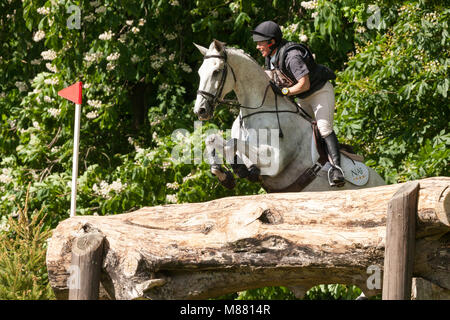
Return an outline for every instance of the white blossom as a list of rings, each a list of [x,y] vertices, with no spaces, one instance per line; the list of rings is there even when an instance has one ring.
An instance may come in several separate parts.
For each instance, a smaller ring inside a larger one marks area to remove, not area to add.
[[[300,41],[305,42],[309,41],[308,40],[308,37],[306,35],[302,34],[301,34],[299,38],[300,38]]]
[[[110,29],[109,31],[107,31],[101,34],[99,37],[100,40],[111,40],[111,39],[114,35]]]
[[[87,15],[89,16],[84,17],[84,20],[87,22],[92,22],[96,19],[94,14],[90,13],[92,14]]]
[[[146,20],[141,18],[140,20],[139,18],[139,23],[138,24],[139,26],[143,26],[146,22]]]
[[[192,72],[192,68],[188,65],[185,63],[181,63],[180,66],[183,71],[187,73],[191,73]]]
[[[55,51],[51,49],[50,50],[44,51],[41,53],[41,57],[42,56],[44,60],[54,60],[57,56]]]
[[[170,41],[171,40],[173,40],[177,38],[177,35],[174,33],[170,33],[168,34],[164,34],[165,38]]]
[[[48,15],[50,13],[50,9],[45,7],[41,7],[37,9],[37,12],[42,15]]]
[[[117,193],[121,193],[127,186],[126,182],[125,184],[122,183],[120,178],[115,181],[110,184],[109,184],[105,181],[101,181],[99,185],[95,184],[94,183],[93,189],[94,193],[103,197],[103,198],[110,199],[111,197],[111,192]]]
[[[164,56],[159,55],[155,54],[155,55],[150,56],[151,63],[151,67],[154,69],[158,69],[162,67],[162,66],[167,60],[168,59]]]
[[[171,0],[169,1],[172,6],[179,6],[180,5],[178,0]]]
[[[102,102],[99,100],[88,100],[87,102],[89,106],[91,106],[97,109],[100,109],[102,105]]]
[[[317,8],[318,2],[317,0],[313,1],[303,1],[301,2],[301,6],[306,9],[310,9],[311,10]]]
[[[120,56],[120,53],[116,53],[118,52],[110,54],[107,58],[108,61],[113,61],[117,60]]]
[[[169,162],[165,162],[167,161],[163,162],[161,168],[162,168],[164,172],[171,166],[171,163]]]
[[[139,28],[135,27],[134,27],[130,30],[135,34],[136,34],[141,30]]]
[[[56,85],[60,82],[59,81],[57,78],[48,78],[50,79],[45,79],[44,82],[45,84]]]
[[[105,13],[107,9],[106,8],[105,6],[102,6],[98,7],[96,10],[95,8],[95,13],[100,13],[98,14]]]
[[[134,63],[136,63],[140,61],[140,57],[138,57],[138,56],[134,54],[131,58],[131,61]]]
[[[178,199],[176,194],[169,194],[167,195],[166,196],[166,201],[169,203],[177,203]]]
[[[176,182],[172,183],[168,183],[166,184],[166,188],[170,189],[175,190],[179,189],[179,184]]]
[[[364,26],[360,26],[356,28],[356,31],[359,33],[363,33],[367,30],[366,29]]]
[[[110,62],[111,63],[108,63],[106,67],[107,71],[111,71],[115,69],[116,65],[115,64]]]
[[[100,4],[100,2],[98,1],[91,1],[90,4],[92,7],[98,7]]]
[[[126,20],[126,24],[130,26],[133,25],[133,20]]]
[[[61,149],[61,147],[60,146],[56,146],[54,147],[50,150],[52,153],[56,153],[60,151]]]
[[[163,91],[169,89],[170,86],[166,83],[162,83],[164,84],[159,85],[159,91]]]
[[[96,111],[92,111],[88,113],[87,112],[86,117],[89,119],[94,119],[98,117],[98,113]]]
[[[25,82],[17,81],[16,80],[15,84],[17,88],[18,88],[20,92],[23,92],[28,90],[28,87]]]
[[[126,42],[126,34],[124,33],[125,34],[121,34],[118,39],[119,42],[124,43]]]
[[[12,169],[8,168],[3,168],[2,170],[2,174],[0,174],[0,182],[6,184],[7,184],[13,181],[12,174],[11,176]]]
[[[48,103],[50,103],[54,101],[54,99],[48,96],[44,96],[44,101]]]
[[[61,110],[56,108],[50,108],[46,111],[48,111],[52,117],[57,118],[60,114]]]
[[[38,30],[34,35],[33,40],[36,42],[38,42],[44,38],[45,38],[45,32],[41,30]]]
[[[50,63],[46,63],[46,65],[47,69],[55,73],[58,72],[57,68]]]
[[[84,60],[88,62],[92,62],[97,61],[97,62],[101,59],[102,55],[102,53],[98,52],[94,52],[96,53],[86,53],[84,59]]]

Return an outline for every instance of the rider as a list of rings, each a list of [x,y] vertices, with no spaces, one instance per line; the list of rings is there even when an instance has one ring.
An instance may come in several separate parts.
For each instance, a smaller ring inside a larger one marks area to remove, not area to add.
[[[340,162],[340,155],[337,138],[333,128],[333,121],[335,105],[334,88],[328,80],[335,79],[335,74],[328,68],[315,62],[312,54],[307,47],[290,42],[282,38],[282,33],[279,25],[272,21],[265,21],[258,25],[252,32],[253,40],[257,43],[256,47],[265,58],[265,69],[273,71],[271,76],[275,83],[274,90],[277,94],[297,97],[302,107],[311,108],[314,113],[319,131],[324,139],[332,162],[329,174],[329,181],[331,186],[343,186],[345,182]],[[286,58],[281,62],[280,55]]]

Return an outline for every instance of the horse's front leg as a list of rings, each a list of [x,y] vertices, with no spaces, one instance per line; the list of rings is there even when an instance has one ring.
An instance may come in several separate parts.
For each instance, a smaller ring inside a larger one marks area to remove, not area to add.
[[[279,162],[280,155],[278,146],[265,143],[266,140],[260,139],[261,144],[257,144],[254,139],[250,141],[233,138],[235,139],[230,139],[225,147],[225,152],[227,155],[227,159],[234,154],[239,154],[244,160],[249,172],[248,180],[254,181],[258,180],[259,175],[266,175],[270,176],[278,174],[280,169]]]
[[[217,133],[212,135],[208,136],[205,142],[206,146],[207,157],[210,164],[211,173],[215,175],[223,186],[229,189],[233,189],[236,184],[233,174],[228,170],[224,170],[221,164],[221,161],[217,154],[217,150],[224,150],[224,141]]]
[[[259,180],[260,170],[257,166],[256,162],[251,161],[255,159],[250,159],[246,156],[244,151],[249,150],[250,146],[248,142],[236,138],[232,138],[226,142],[224,150],[225,155],[228,163],[231,163],[232,170],[241,178],[247,178],[250,182],[255,182]],[[237,154],[243,155],[242,158]]]

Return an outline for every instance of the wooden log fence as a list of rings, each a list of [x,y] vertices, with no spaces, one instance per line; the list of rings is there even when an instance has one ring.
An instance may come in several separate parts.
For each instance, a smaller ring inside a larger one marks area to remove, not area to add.
[[[402,184],[383,186],[368,189],[328,192],[283,193],[223,198],[203,203],[193,203],[147,207],[134,212],[111,216],[78,216],[62,221],[54,231],[47,252],[47,266],[50,283],[58,299],[95,299],[99,297],[105,299],[203,299],[253,288],[282,285],[289,287],[300,297],[311,287],[318,284],[336,283],[356,285],[368,296],[382,293],[384,299],[448,299],[450,295],[450,177],[435,177]]]

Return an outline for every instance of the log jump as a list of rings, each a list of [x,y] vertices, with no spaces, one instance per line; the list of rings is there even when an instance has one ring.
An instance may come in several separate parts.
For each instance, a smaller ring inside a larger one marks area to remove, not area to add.
[[[46,260],[50,283],[58,299],[96,299],[98,295],[94,288],[100,283],[100,298],[117,299],[205,299],[243,290],[268,286],[288,286],[300,297],[310,288],[318,284],[340,283],[359,286],[366,296],[382,293],[384,299],[427,299],[450,299],[450,177],[434,177],[403,184],[389,185],[366,189],[326,192],[281,193],[223,198],[203,203],[192,203],[146,207],[136,211],[112,216],[76,216],[62,221],[54,231],[48,247]],[[77,278],[79,270],[86,270],[93,288],[85,289],[91,294],[80,296]],[[90,255],[95,266],[79,267],[74,248],[98,253],[77,252],[78,256]],[[382,286],[370,282],[376,275]],[[369,270],[379,270],[381,274],[371,274]]]

